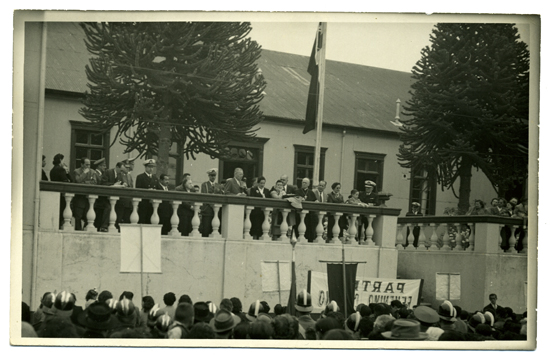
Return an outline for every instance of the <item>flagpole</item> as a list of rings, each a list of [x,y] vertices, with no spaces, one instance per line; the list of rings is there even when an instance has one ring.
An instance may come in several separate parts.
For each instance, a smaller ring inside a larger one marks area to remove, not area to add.
[[[320,30],[317,31],[317,45],[319,48],[319,38],[321,41],[319,55],[319,95],[317,115],[316,136],[314,159],[314,164],[313,185],[317,185],[319,183],[320,163],[320,154],[322,133],[323,113],[324,92],[325,72],[325,58],[326,46],[327,26],[327,22],[320,22]],[[318,36],[320,32],[322,35]]]

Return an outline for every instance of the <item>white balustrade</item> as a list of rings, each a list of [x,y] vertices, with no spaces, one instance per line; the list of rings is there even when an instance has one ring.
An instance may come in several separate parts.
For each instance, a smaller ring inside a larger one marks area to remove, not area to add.
[[[116,203],[119,199],[119,197],[111,196],[109,197],[110,207],[110,212],[109,219],[108,232],[110,233],[114,233],[118,232],[118,231],[115,226],[116,221],[117,219],[117,215],[115,209]]]
[[[250,235],[250,231],[252,224],[250,218],[251,211],[255,208],[252,206],[246,206],[245,209],[245,214],[243,228],[243,239],[247,240],[251,240],[254,238]]]
[[[356,224],[359,214],[354,213],[350,215],[350,223],[348,231],[349,240],[349,244],[352,245],[357,245],[359,244],[356,240],[357,231]],[[336,222],[335,225],[338,225],[338,222]]]
[[[130,216],[130,223],[133,224],[138,224],[139,220],[138,207],[140,201],[141,203],[141,198],[133,198],[132,201],[132,212]]]
[[[74,229],[75,228],[71,225],[72,211],[70,205],[71,202],[74,196],[74,194],[70,193],[66,193],[65,192],[64,197],[66,203],[65,208],[63,212],[63,219],[64,221],[63,226],[63,230],[66,231],[73,231]]]
[[[259,237],[259,240],[269,240],[270,238],[269,233],[270,227],[270,223],[269,218],[270,214],[273,210],[273,208],[265,207],[262,210],[264,214],[264,220],[261,227],[262,227],[262,232],[263,232],[262,236]],[[276,219],[276,217],[273,218]]]
[[[280,227],[281,237],[280,241],[284,237],[286,238],[287,235],[289,230],[289,226],[287,220],[287,218],[289,214],[291,211],[290,209],[283,209],[281,213],[282,213],[282,219]]]
[[[88,195],[89,208],[86,216],[87,222],[88,222],[85,231],[90,231],[97,232],[97,230],[95,226],[94,227],[94,222],[96,218],[96,214],[94,208],[95,202],[99,196],[95,195]]]
[[[451,250],[450,243],[450,238],[448,228],[448,224],[446,223],[442,223],[441,225],[443,228],[444,233],[443,235],[443,239],[442,246],[440,249],[440,250],[445,251],[449,251]]]
[[[403,250],[404,249],[403,244],[403,231],[406,226],[406,225],[401,223],[400,225],[398,222],[397,227],[396,248],[399,250]]]
[[[158,225],[160,221],[160,218],[158,214],[158,208],[162,200],[152,199],[150,200],[153,208],[153,212],[151,218],[150,217],[151,224],[156,225]]]
[[[173,201],[171,202],[172,206],[172,215],[170,221],[171,226],[172,228],[170,232],[169,233],[170,236],[181,237],[181,233],[178,229],[179,221],[179,217],[177,213],[178,209],[182,202],[183,201]]]
[[[430,238],[430,245],[428,249],[430,251],[435,251],[439,250],[438,244],[438,236],[437,232],[438,226],[434,223],[429,223],[430,227],[432,227],[432,234]]]
[[[194,202],[193,205],[194,214],[192,220],[191,219],[192,230],[190,234],[191,237],[201,237],[201,233],[199,231],[200,222],[199,213],[202,203],[198,202]]]
[[[305,219],[306,215],[310,212],[307,210],[304,210],[300,211],[300,222],[298,226],[298,233],[297,242],[304,242],[305,240],[305,234],[306,230]]]
[[[377,216],[369,214],[368,216],[367,214],[368,225],[366,229],[365,230],[366,240],[365,245],[370,246],[374,246],[375,244],[373,240],[374,230],[372,225],[373,219]]]
[[[221,237],[220,232],[219,234],[220,220],[218,214],[222,206],[222,204],[214,204],[212,205],[214,213],[214,216],[212,220],[212,228],[213,230],[209,237],[217,238]]]
[[[327,213],[323,211],[320,211],[317,213],[318,223],[316,227],[316,237],[314,241],[312,242],[317,243],[324,243],[324,241],[322,237],[324,232],[323,221],[324,217]]]
[[[426,225],[424,224],[419,224],[419,234],[418,245],[417,250],[424,251],[428,250],[427,246],[426,245],[426,238],[425,231]]]
[[[332,230],[332,239],[327,243],[331,243],[335,244],[338,241],[341,229],[339,224],[339,220],[342,215],[343,214],[339,212],[335,212],[334,215],[334,224]]]
[[[414,226],[410,223],[408,223],[407,226],[408,235],[407,236],[407,245],[405,246],[405,250],[416,250],[416,248],[414,246]]]

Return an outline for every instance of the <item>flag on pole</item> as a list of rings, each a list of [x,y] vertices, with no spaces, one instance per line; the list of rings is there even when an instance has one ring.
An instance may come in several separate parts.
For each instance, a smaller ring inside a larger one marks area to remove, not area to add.
[[[312,51],[307,70],[311,76],[311,80],[308,95],[306,110],[305,126],[303,130],[303,135],[316,128],[316,124],[318,107],[319,97],[319,60],[320,62],[319,53],[323,44],[322,35],[323,37],[321,23],[319,23],[315,40],[313,46]]]
[[[296,295],[297,295],[296,288],[296,279],[295,266],[295,262],[293,258],[292,262],[291,273],[291,284],[289,297],[287,305],[287,313],[293,316],[295,315],[295,311]]]
[[[344,267],[342,263],[329,263],[327,266],[327,273],[328,287],[330,299],[336,301],[342,310],[346,305],[348,312],[353,311],[355,296],[355,290],[357,263],[345,263],[346,291],[344,291],[343,272]],[[341,313],[344,313],[343,309]]]

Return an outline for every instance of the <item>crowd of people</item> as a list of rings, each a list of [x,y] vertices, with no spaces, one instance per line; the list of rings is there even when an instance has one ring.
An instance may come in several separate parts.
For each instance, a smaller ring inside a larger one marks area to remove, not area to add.
[[[144,172],[134,177],[134,159],[127,159],[117,163],[113,169],[107,169],[104,157],[92,163],[89,158],[80,158],[81,166],[71,173],[67,165],[63,162],[64,156],[58,153],[54,158],[50,176],[50,181],[69,182],[91,185],[98,185],[196,193],[244,196],[287,200],[295,207],[300,207],[301,201],[347,204],[363,206],[375,206],[380,204],[375,182],[366,179],[364,183],[365,191],[352,190],[346,198],[341,192],[342,185],[335,181],[331,186],[331,192],[326,193],[327,181],[321,180],[316,187],[312,188],[310,179],[306,178],[302,179],[299,187],[289,183],[288,175],[282,175],[269,190],[266,186],[266,177],[258,177],[253,179],[249,188],[242,168],[236,168],[233,177],[217,182],[217,169],[211,169],[206,172],[208,179],[199,186],[194,183],[189,173],[184,174],[180,185],[173,187],[167,174],[162,174],[158,177],[153,173],[156,163],[154,159],[144,160]],[[107,232],[110,221],[111,205],[107,197],[100,196],[94,203],[96,218],[94,222],[87,222],[86,214],[89,208],[89,201],[85,195],[75,195],[71,202],[75,230],[84,230],[90,223],[100,232]],[[183,235],[188,235],[192,231],[191,221],[195,213],[191,203],[182,201],[177,211],[179,222],[177,229]],[[130,223],[130,216],[133,208],[131,198],[120,197],[115,206],[116,217],[115,227],[118,229],[120,223]],[[208,237],[212,232],[212,221],[214,210],[211,204],[205,204],[200,207],[201,222],[199,229],[203,237]],[[163,235],[167,234],[173,229],[170,222],[173,211],[172,205],[167,201],[163,201],[157,208]],[[263,235],[264,213],[259,207],[250,212],[251,226],[250,234],[256,239]],[[306,231],[305,236],[310,243],[316,239],[316,228],[318,221],[316,213],[308,213],[305,218]],[[150,219],[153,213],[153,206],[149,200],[141,200],[138,206],[139,223],[151,223]],[[277,237],[281,235],[280,227],[282,219],[281,211],[274,210],[271,219],[270,235]],[[300,222],[300,217],[294,210],[286,217],[291,233],[298,235],[297,227]],[[327,220],[325,238],[332,239],[333,228],[336,223],[333,215],[328,215]],[[344,215],[339,218],[340,238],[349,226],[349,218]],[[60,201],[60,229],[64,223],[63,213],[66,203],[61,196]],[[43,169],[42,180],[48,180],[48,176]],[[46,161],[44,155],[42,166],[45,167]],[[361,218],[356,224],[361,228]]]
[[[383,303],[360,304],[346,317],[336,302],[332,300],[316,319],[312,314],[311,295],[305,290],[298,292],[293,310],[277,304],[272,311],[267,301],[255,300],[244,312],[241,300],[236,297],[222,299],[218,306],[212,301],[193,302],[190,296],[184,293],[178,300],[172,291],[163,296],[162,308],[151,296],[143,296],[140,308],[133,302],[134,294],[125,290],[117,300],[109,290],[99,292],[93,288],[86,293],[84,306],[79,306],[75,295],[66,291],[58,293],[47,292],[43,295],[39,308],[32,313],[26,303],[22,302],[22,337],[66,338],[219,339],[270,339],[303,340],[400,340],[465,341],[527,340],[527,313],[518,316],[511,308],[498,305],[496,293],[489,296],[490,304],[479,310],[468,312],[448,301],[441,302],[437,310],[423,305],[410,308],[396,299],[388,305]]]

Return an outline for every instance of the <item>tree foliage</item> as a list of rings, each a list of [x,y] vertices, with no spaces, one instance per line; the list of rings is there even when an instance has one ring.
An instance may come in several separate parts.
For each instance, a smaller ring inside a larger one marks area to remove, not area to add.
[[[481,170],[499,192],[505,190],[526,179],[528,164],[528,133],[529,55],[526,44],[520,40],[517,30],[513,24],[459,24],[445,23],[436,25],[430,36],[431,45],[421,50],[421,58],[412,69],[415,82],[411,87],[411,98],[404,107],[404,112],[408,117],[403,122],[398,158],[402,167],[426,169],[435,173],[442,188],[453,188],[453,184],[460,178],[459,209],[464,212],[469,205],[470,180],[472,168]]]
[[[262,115],[257,105],[262,98],[266,84],[256,63],[262,49],[256,42],[246,37],[251,30],[250,23],[212,22],[142,22],[114,23],[82,23],[87,49],[93,56],[86,68],[89,89],[80,112],[85,118],[107,130],[117,127],[116,138],[126,147],[125,152],[138,151],[140,155],[163,155],[158,151],[164,140],[169,149],[171,142],[178,142],[187,158],[201,152],[218,158],[230,140],[248,141],[255,136],[253,127],[261,122]]]

